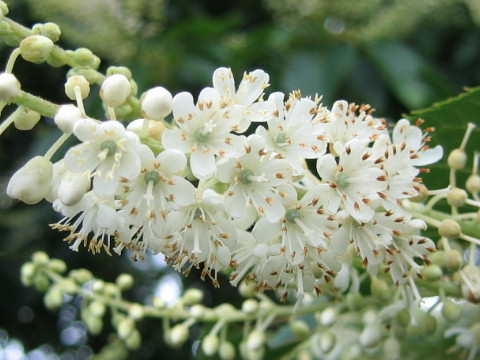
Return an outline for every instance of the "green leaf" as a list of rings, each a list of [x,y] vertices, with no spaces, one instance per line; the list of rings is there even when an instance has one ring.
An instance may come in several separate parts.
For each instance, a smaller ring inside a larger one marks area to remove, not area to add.
[[[434,104],[430,107],[424,109],[413,111],[407,118],[414,120],[421,119],[425,120],[424,126],[429,127],[434,127],[436,130],[431,135],[432,140],[430,144],[432,146],[439,144],[443,146],[444,150],[444,158],[437,164],[429,166],[431,172],[423,177],[426,185],[430,188],[441,188],[448,185],[449,168],[446,161],[449,153],[454,149],[459,147],[461,143],[469,122],[474,122],[478,127],[480,124],[480,87],[476,87],[465,92],[457,96]],[[463,169],[458,171],[457,184],[463,187],[466,177],[471,174],[473,162],[473,151],[480,151],[480,127],[474,129],[465,149],[468,157],[467,166]]]

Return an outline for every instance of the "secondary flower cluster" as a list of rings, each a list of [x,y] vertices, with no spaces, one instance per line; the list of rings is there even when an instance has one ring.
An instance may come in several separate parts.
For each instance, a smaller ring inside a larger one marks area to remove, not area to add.
[[[287,288],[293,283],[299,297],[320,287],[335,276],[334,287],[344,291],[355,278],[351,253],[356,253],[373,276],[381,269],[390,273],[395,284],[408,286],[415,293],[412,274],[420,272],[419,260],[435,249],[434,242],[418,234],[426,226],[423,221],[415,219],[400,206],[402,200],[416,196],[420,190],[419,167],[438,161],[443,156],[442,147],[428,148],[426,133],[405,119],[398,121],[390,133],[386,120],[373,117],[370,107],[336,101],[330,110],[322,105],[319,98],[303,97],[298,90],[288,96],[276,91],[264,99],[264,91],[268,86],[269,76],[262,69],[245,74],[237,89],[230,69],[220,68],[213,73],[213,86],[202,89],[196,102],[190,93],[182,92],[173,97],[161,87],[150,89],[142,99],[143,118],[132,122],[126,127],[109,110],[125,101],[124,80],[117,74],[106,78],[116,86],[102,86],[102,97],[113,120],[99,121],[85,116],[82,106],[63,105],[55,117],[56,123],[65,134],[73,133],[80,143],[70,148],[62,160],[54,164],[42,157],[35,157],[13,176],[8,191],[10,196],[32,203],[46,198],[64,218],[52,227],[68,232],[67,240],[75,252],[83,242],[93,252],[112,249],[118,253],[127,248],[140,258],[147,249],[163,254],[175,269],[188,273],[191,268],[203,266],[203,277],[209,276],[217,286],[217,272],[231,269],[231,283],[237,285],[244,277],[255,281],[258,289]],[[81,95],[78,86],[72,97]],[[29,186],[19,185],[18,178]]]

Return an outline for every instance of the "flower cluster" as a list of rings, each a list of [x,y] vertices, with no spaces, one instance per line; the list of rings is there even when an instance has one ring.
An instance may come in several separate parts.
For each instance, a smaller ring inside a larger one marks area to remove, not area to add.
[[[237,88],[230,68],[218,68],[213,75],[213,86],[202,89],[196,102],[192,94],[184,91],[172,97],[166,89],[160,87],[149,90],[142,99],[142,118],[125,125],[115,119],[115,108],[124,103],[131,93],[129,80],[122,74],[110,75],[103,83],[100,94],[108,110],[109,120],[99,121],[85,115],[81,101],[90,91],[82,91],[83,79],[69,79],[70,98],[77,100],[77,105],[62,105],[53,119],[67,137],[72,133],[80,142],[68,150],[62,159],[54,164],[42,157],[32,159],[12,177],[7,190],[9,195],[29,203],[47,199],[63,217],[53,228],[67,232],[66,240],[76,252],[83,243],[93,252],[130,249],[140,259],[148,248],[163,255],[176,270],[188,273],[192,267],[203,267],[202,277],[210,277],[216,286],[219,271],[231,270],[231,283],[236,286],[242,279],[254,280],[257,290],[282,288],[285,297],[292,284],[299,298],[308,292],[321,291],[322,284],[335,278],[334,287],[342,291],[348,288],[353,270],[347,254],[356,253],[372,276],[381,270],[390,273],[395,284],[413,287],[408,293],[417,293],[411,277],[422,269],[418,261],[435,249],[435,243],[419,234],[426,225],[402,208],[402,201],[417,195],[420,188],[419,167],[438,161],[443,156],[442,147],[428,148],[426,133],[405,119],[398,121],[391,132],[387,120],[374,117],[371,107],[336,101],[329,110],[317,95],[313,100],[296,91],[287,96],[277,91],[264,98],[269,79],[268,74],[261,70],[246,73]]]

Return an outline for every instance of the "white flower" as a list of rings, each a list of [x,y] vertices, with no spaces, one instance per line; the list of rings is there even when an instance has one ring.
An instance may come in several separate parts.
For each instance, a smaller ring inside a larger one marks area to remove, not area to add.
[[[414,166],[422,166],[434,163],[441,159],[443,155],[443,148],[439,145],[431,149],[426,143],[428,140],[427,135],[422,133],[422,130],[418,127],[410,124],[408,120],[402,119],[397,122],[392,133],[392,139],[393,143],[405,148],[410,153],[411,163]]]
[[[82,173],[86,176],[93,176],[93,190],[98,196],[108,198],[119,192],[118,191],[121,178],[130,179],[135,178],[140,172],[140,160],[137,153],[140,143],[138,136],[130,131],[125,130],[124,126],[117,121],[108,121],[99,123],[91,119],[86,118],[78,121],[75,125],[73,131],[76,136],[83,142],[69,149],[64,158],[65,166],[72,171]]]
[[[336,211],[340,203],[344,205],[349,214],[358,222],[368,222],[374,217],[374,210],[370,205],[372,201],[383,195],[382,191],[386,188],[386,175],[381,169],[377,168],[375,163],[384,159],[376,160],[372,159],[370,149],[365,147],[359,140],[352,140],[343,146],[339,143],[334,143],[334,150],[339,155],[338,164],[331,152],[318,159],[317,164],[317,171],[321,178],[329,183],[332,189],[332,197],[328,206],[329,211]]]
[[[256,129],[256,133],[264,137],[266,141],[266,151],[274,151],[273,156],[287,160],[294,170],[297,175],[305,172],[301,162],[301,158],[317,158],[325,153],[327,143],[326,141],[324,124],[317,119],[323,119],[327,114],[327,110],[318,104],[319,98],[316,102],[306,98],[301,98],[301,93],[297,92],[290,95],[288,101],[284,104],[283,99],[285,94],[279,93],[274,93],[270,95],[269,100],[275,103],[275,109],[271,117],[267,122],[268,126],[268,130],[261,126]]]
[[[65,167],[63,159],[53,164],[53,179],[51,188],[46,199],[51,202],[52,202],[58,199],[65,205],[74,205],[80,201],[90,188],[90,177],[82,174],[70,171]]]
[[[72,242],[71,249],[77,251],[82,242],[87,246],[89,235],[93,233],[89,245],[89,251],[96,253],[100,252],[102,248],[110,255],[110,237],[114,236],[118,230],[124,230],[121,226],[121,219],[116,211],[116,207],[113,198],[107,199],[98,198],[91,190],[76,204],[71,206],[63,205],[58,199],[54,202],[53,206],[56,211],[61,213],[65,216],[60,222],[51,225],[52,228],[71,233],[65,239],[65,241]]]
[[[165,130],[162,137],[162,143],[166,149],[176,149],[186,153],[190,153],[190,166],[193,174],[199,179],[208,179],[215,173],[215,155],[228,156],[233,156],[243,151],[244,138],[230,133],[238,119],[238,108],[231,107],[225,110],[220,94],[213,88],[204,88],[200,94],[196,106],[190,93],[184,92],[177,94],[174,98],[173,111],[174,119],[179,128]]]
[[[80,109],[72,104],[68,104],[66,105],[61,105],[56,113],[54,117],[54,121],[55,123],[61,131],[67,134],[71,134],[73,132],[73,128],[76,122],[83,117]]]
[[[354,104],[349,104],[343,100],[338,100],[333,105],[326,126],[326,133],[328,141],[332,143],[338,142],[345,144],[351,140],[356,139],[365,145],[375,140],[379,135],[388,133],[385,120],[372,117],[370,114],[370,107],[366,105],[359,106]],[[357,115],[357,110],[360,113]]]
[[[251,201],[253,206],[270,221],[274,222],[279,220],[284,215],[285,210],[274,187],[287,183],[290,180],[291,168],[285,160],[277,159],[269,160],[265,151],[265,139],[259,135],[253,134],[248,137],[245,153],[240,157],[236,159],[229,159],[218,163],[217,168],[217,178],[221,181],[231,185],[226,193],[225,204],[232,217],[237,218],[242,217],[244,213],[247,201]]]
[[[12,198],[20,200],[28,204],[35,204],[41,201],[48,193],[51,186],[53,171],[53,164],[45,158],[41,156],[36,156],[28,161],[25,165],[15,172],[9,181],[6,192]]]
[[[259,101],[265,88],[268,87],[269,75],[262,70],[256,70],[249,73],[245,73],[241,82],[238,87],[238,90],[235,90],[235,84],[232,72],[230,68],[218,68],[213,75],[213,86],[222,96],[225,102],[230,106],[239,105],[242,112],[242,117],[238,118],[233,130],[242,133],[247,130],[251,122],[262,122],[267,120],[267,115],[272,109],[272,104],[268,102]]]

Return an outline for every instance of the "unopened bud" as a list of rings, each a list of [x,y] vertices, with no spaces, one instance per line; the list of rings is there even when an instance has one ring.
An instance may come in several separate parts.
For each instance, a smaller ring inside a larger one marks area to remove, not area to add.
[[[4,1],[0,1],[0,10],[3,16],[6,16],[9,12],[9,10],[7,5]]]
[[[235,359],[236,352],[235,349],[234,345],[230,342],[226,341],[222,341],[219,348],[219,355],[221,360],[231,360]]]
[[[82,114],[79,108],[71,104],[66,105],[61,105],[58,110],[54,117],[54,121],[55,123],[61,131],[67,134],[71,134],[73,132],[73,128],[76,122],[82,118]]]
[[[463,256],[462,255],[459,251],[455,249],[452,249],[445,252],[444,260],[446,269],[450,271],[455,271],[459,269],[460,269],[464,262]]]
[[[336,337],[334,333],[328,330],[321,333],[320,340],[319,346],[320,344],[320,349],[325,353],[329,353],[334,347],[336,343]]]
[[[423,318],[420,325],[422,333],[427,336],[431,336],[435,333],[437,326],[437,320],[432,315],[428,314],[426,314]]]
[[[468,196],[465,190],[458,188],[452,188],[447,195],[447,201],[450,206],[455,207],[459,207],[464,206]]]
[[[197,304],[190,307],[190,313],[192,316],[192,317],[197,319],[203,317],[205,314],[205,307],[202,305]]]
[[[126,102],[131,92],[131,86],[129,80],[123,75],[119,74],[115,74],[106,78],[101,87],[100,96],[105,104],[110,107],[113,107],[121,105]]]
[[[245,280],[240,283],[238,290],[241,296],[246,297],[246,298],[253,297],[256,295],[255,284],[253,281],[245,281]]]
[[[466,184],[466,188],[469,192],[474,193],[480,192],[480,176],[477,174],[473,174],[467,178]]]
[[[9,117],[14,119],[14,126],[19,130],[30,130],[40,121],[41,115],[35,111],[27,109],[20,105]]]
[[[144,311],[143,307],[139,304],[131,304],[128,310],[128,314],[132,319],[137,320],[142,319],[144,316]]]
[[[47,290],[47,289],[50,285],[50,281],[48,277],[45,275],[41,273],[36,273],[34,277],[32,282],[35,287],[39,292],[43,292]]]
[[[392,293],[392,291],[385,280],[374,277],[372,277],[370,289],[371,290],[371,294],[376,297],[383,301],[387,301],[390,297]]]
[[[89,332],[93,335],[99,335],[103,328],[103,322],[101,318],[93,315],[86,315],[82,319],[86,325],[87,328]]]
[[[35,24],[32,29],[34,33],[34,34],[41,35],[47,37],[54,42],[56,42],[59,40],[61,33],[60,27],[56,24],[52,22],[48,22],[44,24]]]
[[[158,309],[162,309],[166,307],[167,303],[161,297],[157,296],[152,299],[152,306]]]
[[[446,299],[443,304],[442,313],[443,316],[447,321],[451,322],[455,322],[459,320],[461,315],[461,308],[459,304],[449,299]]]
[[[459,170],[464,168],[466,164],[467,158],[467,156],[464,150],[462,149],[457,148],[452,151],[449,155],[447,161],[449,167],[455,170]]]
[[[27,61],[35,63],[42,63],[47,60],[48,57],[54,46],[52,40],[45,36],[39,35],[32,35],[22,40],[19,46],[20,52],[22,57]]]
[[[10,73],[0,73],[0,100],[9,103],[17,96],[21,89],[20,83],[14,75]]]
[[[213,335],[209,335],[205,336],[202,342],[202,349],[206,356],[210,357],[216,354],[218,350],[219,346],[219,340],[217,336]]]
[[[404,310],[399,311],[395,318],[397,324],[405,328],[409,325],[411,318],[409,311],[406,309],[402,309]]]
[[[441,267],[437,265],[433,264],[430,265],[425,267],[424,267],[422,273],[425,279],[429,281],[436,281],[442,278],[443,274]]]
[[[132,74],[131,70],[127,67],[123,66],[111,66],[107,69],[106,74],[107,78],[108,77],[115,74],[120,74],[125,76],[128,80],[132,80]]]
[[[254,330],[248,335],[247,340],[247,348],[251,351],[253,351],[262,348],[265,343],[266,339],[265,333],[262,331],[258,330]]]
[[[154,88],[147,91],[142,101],[141,107],[142,115],[146,118],[153,120],[160,120],[164,118],[170,114],[172,110],[173,104],[173,98],[170,92],[164,88],[159,86]]]
[[[72,206],[80,202],[84,196],[90,188],[90,179],[82,174],[66,171],[66,172],[58,187],[57,191],[57,195],[62,204],[69,206]]]
[[[192,288],[187,290],[186,290],[183,296],[182,297],[183,305],[188,306],[201,303],[203,299],[203,293],[201,290]]]
[[[117,332],[120,338],[122,339],[126,339],[135,329],[135,323],[133,319],[129,318],[123,318],[118,324],[117,328]]]
[[[45,158],[41,156],[37,156],[30,160],[11,177],[7,187],[7,194],[12,198],[20,200],[28,204],[35,204],[41,201],[49,191],[52,180],[53,172],[53,164]]]
[[[70,53],[73,60],[78,66],[83,67],[81,66],[88,67],[89,67],[93,69],[97,69],[99,67],[100,63],[100,59],[96,56],[93,53],[90,49],[84,48],[79,48],[72,52]]]
[[[92,315],[99,317],[101,317],[105,314],[106,308],[106,307],[103,302],[97,301],[93,301],[89,304],[88,309]]]
[[[449,218],[443,220],[438,228],[438,232],[440,236],[443,236],[450,239],[455,238],[457,238],[461,233],[461,228],[459,224],[454,220]]]
[[[32,285],[33,279],[35,275],[37,267],[36,265],[35,265],[31,262],[27,262],[22,265],[21,270],[21,281],[23,285],[28,286]]]
[[[250,314],[255,313],[258,309],[258,301],[254,299],[248,299],[244,301],[242,305],[242,311],[248,314]]]
[[[61,289],[65,294],[72,295],[77,291],[77,286],[73,280],[69,278],[67,278],[60,282],[59,285]]]
[[[48,255],[45,252],[41,251],[36,251],[32,256],[32,261],[34,264],[43,265],[47,265],[50,259]]]
[[[116,285],[122,290],[127,290],[132,288],[134,284],[134,279],[132,275],[128,274],[122,274],[118,276],[116,280]]]
[[[178,347],[184,344],[187,340],[189,336],[189,331],[188,327],[183,324],[177,324],[171,329],[170,336],[170,340],[171,344],[175,347]]]
[[[337,321],[338,317],[338,310],[335,308],[331,307],[327,307],[327,308],[323,310],[320,316],[320,323],[324,326],[330,326],[332,325]]]
[[[63,296],[62,291],[58,286],[54,285],[49,288],[44,297],[44,304],[46,308],[50,310],[54,310],[58,309],[62,304],[63,306]]]
[[[90,92],[90,84],[86,78],[82,75],[74,75],[70,76],[65,84],[65,92],[70,100],[76,100],[75,88],[78,86],[80,90],[81,98],[83,99],[87,98]]]
[[[400,360],[401,358],[401,346],[399,341],[394,337],[390,337],[384,341],[382,349],[384,357],[385,360]]]
[[[75,281],[80,284],[83,284],[91,280],[92,280],[93,276],[91,272],[89,270],[83,269],[78,269],[70,271],[69,276]]]
[[[139,331],[135,329],[125,340],[125,345],[126,345],[128,349],[133,350],[137,349],[140,347],[141,343],[141,336]]]
[[[370,324],[365,327],[360,335],[359,340],[361,345],[367,348],[371,348],[377,346],[381,340],[383,334],[383,330],[381,326],[381,325],[374,323],[376,324]]]
[[[310,329],[309,325],[304,321],[302,320],[295,320],[290,323],[291,331],[292,329],[293,334],[297,336],[302,337],[306,336],[309,333]]]

